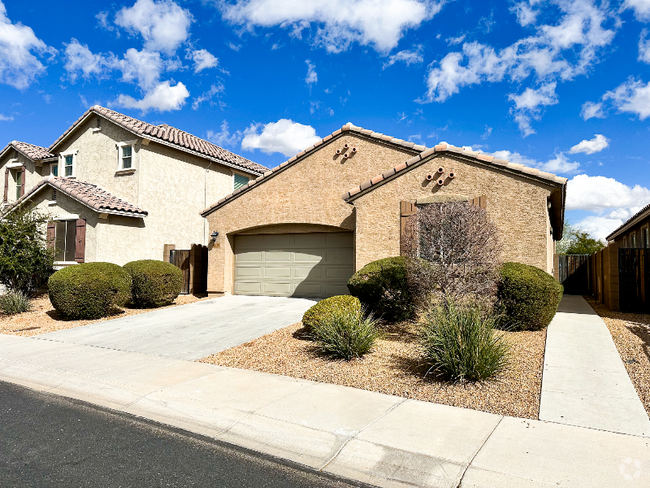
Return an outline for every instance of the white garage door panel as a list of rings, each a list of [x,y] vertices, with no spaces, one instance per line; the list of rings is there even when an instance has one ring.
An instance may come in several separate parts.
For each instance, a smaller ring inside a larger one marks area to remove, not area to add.
[[[308,234],[258,235],[235,236],[235,283],[234,294],[285,296],[322,297],[349,293],[346,284],[353,272],[353,240],[352,233],[314,233]]]

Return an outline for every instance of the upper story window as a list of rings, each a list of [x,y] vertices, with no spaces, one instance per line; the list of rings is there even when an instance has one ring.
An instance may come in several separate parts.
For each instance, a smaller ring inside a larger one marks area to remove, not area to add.
[[[74,177],[76,173],[76,159],[77,151],[72,152],[62,153],[61,156],[63,164],[63,177]]]
[[[133,146],[130,145],[120,146],[120,151],[121,169],[128,169],[132,167],[132,154]]]
[[[236,190],[248,184],[249,180],[247,177],[239,174],[235,174],[234,177],[234,190]]]
[[[51,165],[50,170],[50,174],[53,176],[57,177],[58,175],[58,163],[55,163]]]
[[[635,232],[631,234],[631,246],[632,248],[636,248],[637,247],[636,232]]]
[[[650,248],[650,240],[649,229],[650,228],[646,227],[642,229],[642,247],[646,248]]]

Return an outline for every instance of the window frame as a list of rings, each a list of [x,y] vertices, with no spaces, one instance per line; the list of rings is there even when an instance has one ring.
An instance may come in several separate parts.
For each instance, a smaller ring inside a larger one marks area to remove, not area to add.
[[[54,254],[54,265],[66,265],[77,264],[75,259],[77,234],[77,221],[80,217],[77,215],[65,215],[67,216],[55,217],[51,220],[55,223],[55,230],[53,246]],[[62,251],[63,255],[63,260],[56,260],[57,253],[58,224],[65,223],[64,240],[64,247]],[[67,249],[68,245],[68,238],[70,235],[69,226],[72,225],[74,230],[72,233],[72,249]],[[72,253],[72,260],[66,260],[66,252]]]
[[[648,225],[647,225],[641,228],[641,243],[643,248],[650,248],[650,226]]]
[[[68,178],[75,178],[76,176],[77,158],[78,150],[73,151],[69,151],[60,153],[60,158],[62,162],[63,172],[63,177]],[[72,163],[70,166],[66,166],[66,160],[67,156],[72,158]],[[69,175],[66,174],[66,169],[69,167],[71,168],[71,174]]]
[[[137,138],[136,140],[126,141],[120,142],[116,144],[118,161],[117,162],[117,171],[134,171],[136,168],[136,145],[138,142]],[[123,152],[125,147],[131,147],[131,163],[129,167],[124,167],[124,157]]]

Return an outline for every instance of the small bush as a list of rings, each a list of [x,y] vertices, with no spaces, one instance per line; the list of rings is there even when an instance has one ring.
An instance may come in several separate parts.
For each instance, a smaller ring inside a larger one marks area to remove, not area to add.
[[[348,360],[362,356],[371,350],[376,341],[380,337],[380,333],[376,326],[376,321],[370,316],[365,316],[361,310],[348,309],[335,309],[321,319],[320,323],[312,329],[312,335],[317,346],[323,353]]]
[[[505,340],[503,335],[495,330],[495,318],[488,316],[484,316],[478,307],[458,307],[451,302],[433,307],[427,313],[425,325],[420,336],[425,359],[431,371],[453,381],[474,381],[488,378],[503,370],[507,364],[507,358],[510,346]]]
[[[500,268],[500,276],[497,295],[497,309],[508,321],[514,330],[539,330],[548,326],[555,314],[563,294],[563,286],[549,274],[538,268],[520,263],[509,262],[504,264]]]
[[[54,308],[63,316],[70,319],[94,319],[108,316],[114,308],[123,306],[130,300],[131,284],[131,278],[127,271],[115,264],[98,262],[70,266],[62,269],[53,274],[48,281],[49,297]]]
[[[358,297],[362,305],[378,317],[390,322],[394,322],[407,319],[413,315],[415,308],[412,295],[409,289],[407,277],[407,259],[400,256],[385,258],[369,263],[352,276],[348,282],[348,289],[352,295]]]
[[[0,296],[0,310],[6,314],[11,315],[29,311],[31,307],[28,296],[24,293],[19,291],[10,291],[7,293]]]
[[[163,261],[149,260],[132,261],[124,265],[124,269],[129,273],[132,279],[132,302],[135,307],[142,308],[150,308],[159,307],[171,304],[181,292],[183,281],[182,271],[177,267],[169,263]]]
[[[302,321],[304,328],[310,332],[320,324],[322,320],[338,310],[345,310],[357,312],[361,312],[361,304],[358,298],[348,295],[338,295],[320,301],[313,306],[304,313]]]

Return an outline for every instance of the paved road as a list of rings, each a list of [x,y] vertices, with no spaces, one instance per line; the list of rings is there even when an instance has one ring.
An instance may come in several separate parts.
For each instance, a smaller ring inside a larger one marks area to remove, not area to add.
[[[137,352],[179,359],[194,360],[238,345],[300,321],[305,311],[314,304],[314,300],[295,298],[239,296],[229,296],[185,305],[54,332],[38,336],[39,339],[53,340],[68,343],[89,345],[124,351]]]
[[[7,487],[177,487],[270,487],[338,487],[361,486],[286,464],[220,443],[209,442],[171,430],[159,425],[48,394],[39,393],[11,384],[0,382],[0,486]]]

